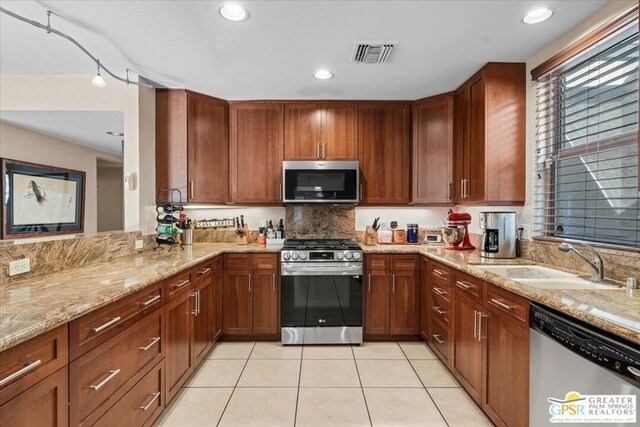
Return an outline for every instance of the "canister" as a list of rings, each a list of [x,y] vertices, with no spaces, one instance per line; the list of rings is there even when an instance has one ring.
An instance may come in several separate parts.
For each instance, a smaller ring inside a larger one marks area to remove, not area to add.
[[[418,224],[407,224],[406,239],[407,243],[418,243],[418,239],[419,229]]]

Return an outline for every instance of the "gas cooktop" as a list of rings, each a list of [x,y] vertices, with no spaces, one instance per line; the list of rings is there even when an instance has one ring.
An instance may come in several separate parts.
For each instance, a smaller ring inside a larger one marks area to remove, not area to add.
[[[359,245],[355,240],[345,239],[330,239],[318,240],[296,239],[287,239],[284,244],[283,249],[286,250],[359,250],[361,249]]]

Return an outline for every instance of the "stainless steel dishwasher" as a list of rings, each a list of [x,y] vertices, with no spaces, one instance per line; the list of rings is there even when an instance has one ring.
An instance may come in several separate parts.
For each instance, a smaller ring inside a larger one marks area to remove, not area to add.
[[[640,404],[640,347],[603,331],[538,304],[530,304],[530,427],[555,425],[559,422],[569,422],[574,426],[630,426],[639,421],[638,412]]]

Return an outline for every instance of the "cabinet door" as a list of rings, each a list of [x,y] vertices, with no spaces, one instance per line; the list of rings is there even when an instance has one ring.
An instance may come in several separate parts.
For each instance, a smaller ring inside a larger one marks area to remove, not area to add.
[[[501,425],[517,427],[528,425],[529,387],[529,329],[525,323],[518,324],[507,315],[492,310],[486,324],[486,381],[483,396],[482,407],[497,425]]]
[[[456,375],[466,389],[476,402],[480,403],[482,380],[482,356],[483,344],[478,338],[477,332],[479,328],[478,313],[482,313],[482,306],[456,290],[454,294],[454,330],[453,334],[454,344],[453,366]]]
[[[179,389],[182,384],[188,377],[193,369],[192,342],[193,344],[193,320],[194,298],[192,290],[186,290],[181,293],[181,295],[166,305],[166,388],[167,402],[171,399]]]
[[[236,203],[280,203],[282,199],[282,182],[281,175],[282,171],[284,131],[283,116],[283,104],[270,102],[241,102],[230,104],[230,139],[229,146],[230,180],[231,202]]]
[[[65,366],[7,402],[0,406],[0,424],[4,427],[51,427],[68,425],[68,368]]]
[[[252,292],[253,280],[251,271],[229,270],[225,272],[223,303],[223,328],[224,334],[251,334],[253,329],[252,326]]]
[[[454,117],[453,121],[454,125],[454,170],[453,193],[455,203],[460,203],[464,201],[463,192],[463,179],[469,176],[468,163],[465,159],[468,158],[467,151],[469,147],[468,103],[468,90],[466,85],[460,88],[455,92],[454,99]]]
[[[486,119],[485,98],[485,79],[480,75],[469,82],[469,132],[468,145],[465,149],[465,153],[464,160],[465,164],[464,169],[468,171],[466,178],[467,182],[465,202],[476,202],[484,200],[485,156],[485,123]]]
[[[156,89],[155,98],[155,171],[156,193],[160,190],[170,188],[175,188],[180,190],[185,197],[187,193],[187,91],[178,89]],[[161,200],[167,200],[170,195],[164,192],[158,195]]]
[[[362,203],[381,204],[408,204],[410,197],[409,191],[410,175],[410,137],[409,122],[410,112],[408,103],[364,103],[359,105],[359,142],[362,191]]]
[[[211,332],[215,307],[215,288],[213,282],[213,275],[210,275],[207,279],[197,284],[196,289],[196,313],[194,317],[193,344],[193,351],[196,365],[203,359],[210,347],[212,341]]]
[[[323,160],[357,160],[358,156],[357,119],[357,103],[353,102],[328,102],[324,104],[323,113],[322,139],[321,154]]]
[[[223,327],[223,288],[224,274],[222,268],[214,269],[213,277],[214,295],[214,311],[211,324],[212,328],[212,339],[215,343],[222,335]]]
[[[371,335],[384,335],[389,334],[389,303],[391,288],[391,276],[389,272],[385,270],[372,270],[367,273],[365,315],[365,333]]]
[[[285,137],[284,156],[285,160],[315,160],[320,159],[320,154],[322,138],[322,104],[311,102],[293,102],[285,104]]]
[[[413,163],[413,203],[424,204],[449,205],[453,203],[452,187],[453,183],[453,94],[445,94],[417,101],[414,105],[413,122],[414,126]]]
[[[199,203],[223,203],[227,201],[228,157],[228,105],[226,101],[220,100],[202,95],[189,93],[188,98],[188,110],[187,121],[188,137],[187,141],[188,161],[188,201]]]
[[[402,335],[415,334],[419,333],[420,320],[419,315],[419,271],[392,271],[392,292],[390,302],[390,334]]]
[[[253,299],[253,333],[259,335],[273,335],[278,333],[278,328],[279,324],[278,319],[278,275],[276,270],[254,270],[253,274],[254,282],[252,287]]]

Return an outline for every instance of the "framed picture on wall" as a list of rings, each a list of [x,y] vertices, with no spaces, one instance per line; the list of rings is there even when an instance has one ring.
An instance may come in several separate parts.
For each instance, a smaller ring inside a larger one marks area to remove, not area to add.
[[[7,159],[1,159],[3,180],[2,189],[2,234],[4,239],[20,238],[63,234],[80,233],[84,232],[85,172],[42,165]]]

